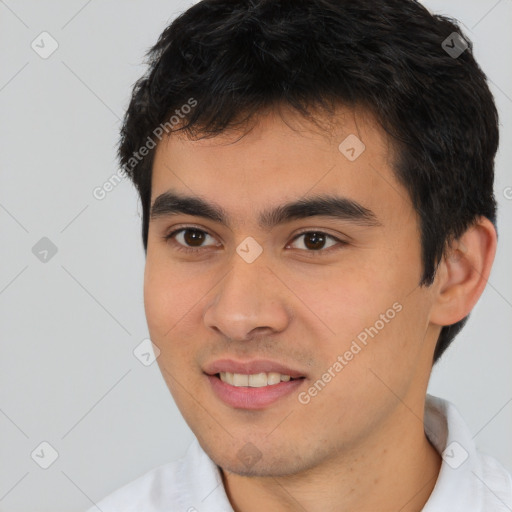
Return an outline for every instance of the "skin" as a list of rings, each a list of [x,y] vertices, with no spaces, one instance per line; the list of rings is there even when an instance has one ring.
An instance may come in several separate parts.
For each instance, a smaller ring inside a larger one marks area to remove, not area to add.
[[[495,254],[496,234],[488,219],[479,219],[451,248],[441,263],[433,286],[420,288],[422,268],[418,217],[406,191],[393,175],[393,147],[370,114],[341,107],[334,120],[318,113],[325,130],[287,109],[260,114],[245,137],[232,130],[210,139],[196,140],[175,133],[157,147],[153,168],[152,201],[168,189],[200,197],[223,207],[229,215],[230,227],[188,214],[150,220],[144,286],[145,309],[151,338],[161,351],[157,363],[181,413],[211,459],[221,468],[225,488],[235,512],[250,512],[265,509],[276,511],[421,511],[439,474],[441,458],[425,436],[423,422],[425,398],[435,345],[442,325],[454,323],[467,315],[483,291]],[[225,357],[240,360],[268,358],[285,364],[307,375],[298,391],[263,409],[252,411],[232,408],[217,398],[202,370],[206,363]],[[333,192],[357,201],[376,214],[379,226],[362,226],[353,222],[320,217],[297,220],[266,230],[257,227],[258,212],[301,197]],[[375,323],[396,302],[403,307],[308,404],[300,404],[297,394],[307,389],[348,350],[358,334]],[[176,248],[187,244],[182,235],[166,241],[165,235],[185,225],[208,233],[198,254],[183,253]],[[236,253],[237,246],[250,235],[264,248],[262,254],[250,265]],[[366,150],[352,163],[337,148],[350,133],[365,143]],[[295,238],[305,227],[345,240],[343,245],[327,237],[324,248],[312,250],[307,235]],[[250,442],[262,457],[249,467],[236,455]]]

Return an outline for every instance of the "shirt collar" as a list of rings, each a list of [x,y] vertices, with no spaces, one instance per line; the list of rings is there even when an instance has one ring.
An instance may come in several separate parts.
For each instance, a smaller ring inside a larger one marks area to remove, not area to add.
[[[466,512],[483,510],[483,496],[481,490],[484,478],[481,460],[470,432],[465,422],[454,405],[446,400],[427,394],[426,398],[424,423],[426,435],[443,459],[438,477],[433,491],[422,512],[437,512],[441,510],[449,510],[453,512]]]

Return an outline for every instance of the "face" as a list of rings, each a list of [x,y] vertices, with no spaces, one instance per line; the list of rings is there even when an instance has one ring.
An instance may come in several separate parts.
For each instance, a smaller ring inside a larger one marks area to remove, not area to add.
[[[158,364],[181,413],[209,456],[225,470],[242,475],[287,475],[304,471],[354,452],[388,430],[415,420],[399,402],[414,406],[424,399],[438,328],[428,322],[435,288],[419,287],[422,271],[418,218],[407,193],[394,177],[392,153],[384,134],[369,114],[342,109],[325,131],[289,111],[261,115],[247,134],[228,132],[209,139],[195,140],[174,134],[157,147],[153,168],[151,204],[155,203],[154,216],[150,219],[144,289],[145,308],[151,339],[160,350]],[[178,196],[208,203],[177,201]]]

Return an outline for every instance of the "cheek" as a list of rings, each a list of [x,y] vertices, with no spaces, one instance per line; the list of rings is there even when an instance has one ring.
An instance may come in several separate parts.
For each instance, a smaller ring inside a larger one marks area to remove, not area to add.
[[[185,326],[188,319],[197,312],[201,301],[208,289],[207,283],[199,277],[183,272],[179,265],[173,264],[158,257],[147,257],[144,278],[144,305],[148,326],[152,335],[161,340],[171,338]]]
[[[316,321],[320,320],[328,330],[324,331],[342,341],[355,335],[363,328],[373,324],[378,319],[380,314],[391,308],[394,302],[401,298],[403,286],[397,281],[398,277],[389,272],[385,273],[374,264],[358,263],[348,268],[345,261],[343,267],[328,267],[319,271],[301,272],[288,275],[287,282],[304,304],[300,308],[313,319],[312,313],[316,314]]]
[[[188,330],[194,310],[194,305],[198,302],[197,293],[193,293],[193,286],[185,287],[186,280],[178,275],[166,262],[159,264],[154,257],[146,260],[146,265],[144,277],[144,304],[147,323],[151,340],[159,348],[160,352],[157,362],[163,377],[171,393],[180,407],[187,404],[185,389],[190,389],[194,382],[189,382],[191,373],[189,369],[195,364],[193,358],[195,349],[192,338]]]
[[[156,342],[156,339],[161,339],[165,333],[165,327],[164,323],[165,319],[172,321],[168,316],[174,311],[172,307],[172,297],[173,299],[172,287],[166,274],[152,259],[148,258],[146,262],[144,278],[144,305],[147,322],[153,341]]]
[[[198,383],[193,377],[196,373],[190,369],[199,369],[197,355],[203,347],[205,337],[201,336],[202,316],[202,309],[210,294],[213,285],[205,273],[185,271],[182,266],[153,258],[146,261],[144,280],[144,302],[146,318],[151,340],[159,347],[160,354],[157,360],[164,378],[171,392],[177,401],[186,400],[188,396],[183,387],[190,390]]]
[[[350,271],[331,268],[321,276],[294,278],[294,289],[299,297],[304,297],[307,308],[302,308],[304,314],[313,319],[308,309],[316,314],[315,321],[320,326],[318,332],[324,332],[323,342],[315,345],[315,352],[324,365],[331,366],[338,356],[346,354],[352,368],[380,368],[386,374],[404,366],[407,374],[408,363],[417,357],[428,321],[428,297],[423,289],[418,288],[419,275],[416,269],[407,268],[395,259],[382,257],[367,264],[353,265]]]

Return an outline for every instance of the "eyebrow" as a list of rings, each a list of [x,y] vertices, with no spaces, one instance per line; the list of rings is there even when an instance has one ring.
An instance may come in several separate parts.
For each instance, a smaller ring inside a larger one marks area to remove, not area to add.
[[[360,225],[369,227],[382,225],[374,212],[354,200],[344,197],[323,194],[287,203],[261,212],[258,222],[261,229],[270,229],[278,225],[284,224],[293,220],[317,216],[327,217],[352,222]],[[151,220],[182,214],[200,217],[222,224],[230,228],[229,216],[225,210],[218,204],[206,201],[198,196],[188,196],[169,190],[158,196],[153,203],[150,214]]]

